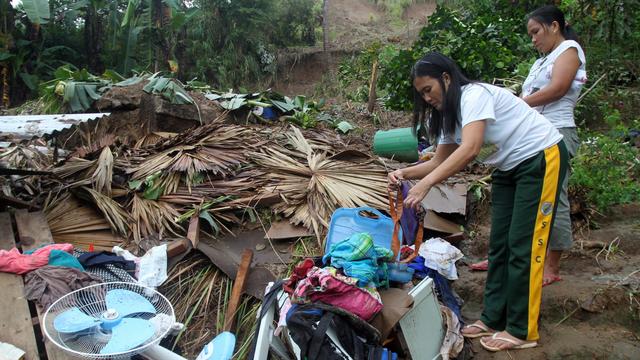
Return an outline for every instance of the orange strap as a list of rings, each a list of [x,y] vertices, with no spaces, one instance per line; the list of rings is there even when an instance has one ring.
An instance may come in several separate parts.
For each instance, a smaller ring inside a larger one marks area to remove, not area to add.
[[[396,259],[400,250],[400,245],[401,245],[399,237],[398,238],[400,227],[400,220],[402,216],[403,208],[403,197],[400,188],[397,193],[397,197],[395,202],[390,192],[388,195],[390,212],[394,225],[392,237],[391,249],[394,255],[394,259]]]
[[[394,259],[396,259],[399,251],[400,251],[401,242],[399,238],[400,225],[400,221],[403,211],[403,198],[402,191],[399,187],[397,194],[396,201],[392,197],[391,193],[388,194],[390,213],[394,224],[394,228],[392,238],[391,249],[394,254]],[[423,235],[424,229],[423,220],[424,216],[419,216],[419,224],[414,243],[415,249],[412,255],[401,261],[403,263],[408,263],[418,256],[418,252],[423,242]]]

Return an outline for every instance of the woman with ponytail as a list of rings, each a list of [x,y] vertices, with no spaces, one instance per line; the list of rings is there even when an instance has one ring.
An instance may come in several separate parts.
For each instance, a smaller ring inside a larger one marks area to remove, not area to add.
[[[431,160],[389,173],[388,178],[390,191],[402,180],[418,180],[404,200],[404,207],[418,208],[432,187],[460,171],[474,159],[497,169],[492,173],[492,221],[489,248],[489,268],[484,294],[484,310],[479,320],[463,329],[463,336],[470,338],[483,337],[481,344],[489,350],[496,351],[536,347],[539,338],[538,325],[544,259],[559,189],[568,164],[568,154],[561,135],[548,120],[506,89],[487,84],[474,82],[465,77],[453,60],[437,52],[427,54],[414,65],[411,72],[414,100],[414,130],[427,129],[431,138],[437,141],[435,156]]]
[[[586,81],[586,61],[584,52],[579,43],[576,34],[565,19],[563,12],[555,6],[550,5],[539,8],[528,15],[527,30],[534,46],[543,56],[536,61],[523,85],[522,98],[526,102],[549,120],[562,134],[570,156],[575,156],[579,142],[574,116],[574,109],[582,88]],[[545,263],[543,286],[562,280],[559,273],[562,252],[571,249],[573,240],[571,227],[570,208],[568,197],[568,182],[570,169],[567,170],[561,190],[555,220],[549,242],[549,248]]]

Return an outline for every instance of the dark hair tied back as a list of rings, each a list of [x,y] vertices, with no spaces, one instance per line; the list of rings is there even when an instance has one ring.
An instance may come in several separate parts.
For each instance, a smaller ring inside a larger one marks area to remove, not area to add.
[[[560,30],[563,36],[567,40],[573,40],[579,42],[578,37],[576,33],[570,25],[565,19],[565,15],[557,6],[553,5],[548,5],[539,8],[530,13],[527,17],[527,20],[534,20],[544,25],[550,26],[555,20],[559,25]]]

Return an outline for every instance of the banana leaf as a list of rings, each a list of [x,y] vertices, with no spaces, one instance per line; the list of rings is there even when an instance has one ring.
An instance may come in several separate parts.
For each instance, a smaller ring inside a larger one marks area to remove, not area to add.
[[[22,4],[25,12],[30,21],[35,24],[45,24],[50,20],[50,15],[49,0],[22,0]]]

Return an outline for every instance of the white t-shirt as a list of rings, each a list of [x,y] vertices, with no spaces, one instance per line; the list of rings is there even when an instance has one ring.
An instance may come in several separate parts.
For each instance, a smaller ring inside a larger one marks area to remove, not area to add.
[[[571,127],[575,127],[574,113],[574,109],[582,88],[587,81],[586,64],[585,54],[580,46],[576,41],[570,40],[565,40],[559,46],[546,56],[536,60],[531,69],[528,76],[523,84],[522,97],[528,96],[549,85],[551,81],[553,67],[557,58],[568,49],[573,48],[577,49],[580,65],[573,81],[567,93],[560,99],[549,104],[536,107],[534,108],[542,114],[554,124],[558,128]]]
[[[475,121],[486,120],[484,139],[485,145],[480,155],[476,159],[488,165],[494,166],[503,171],[510,170],[522,162],[536,155],[541,151],[561,141],[562,136],[549,120],[527,105],[524,101],[505,89],[487,84],[470,84],[462,87],[460,107],[460,114],[461,126],[457,127],[454,135],[440,137],[439,144],[462,144],[461,131],[466,125]],[[490,153],[486,154],[487,149]]]

